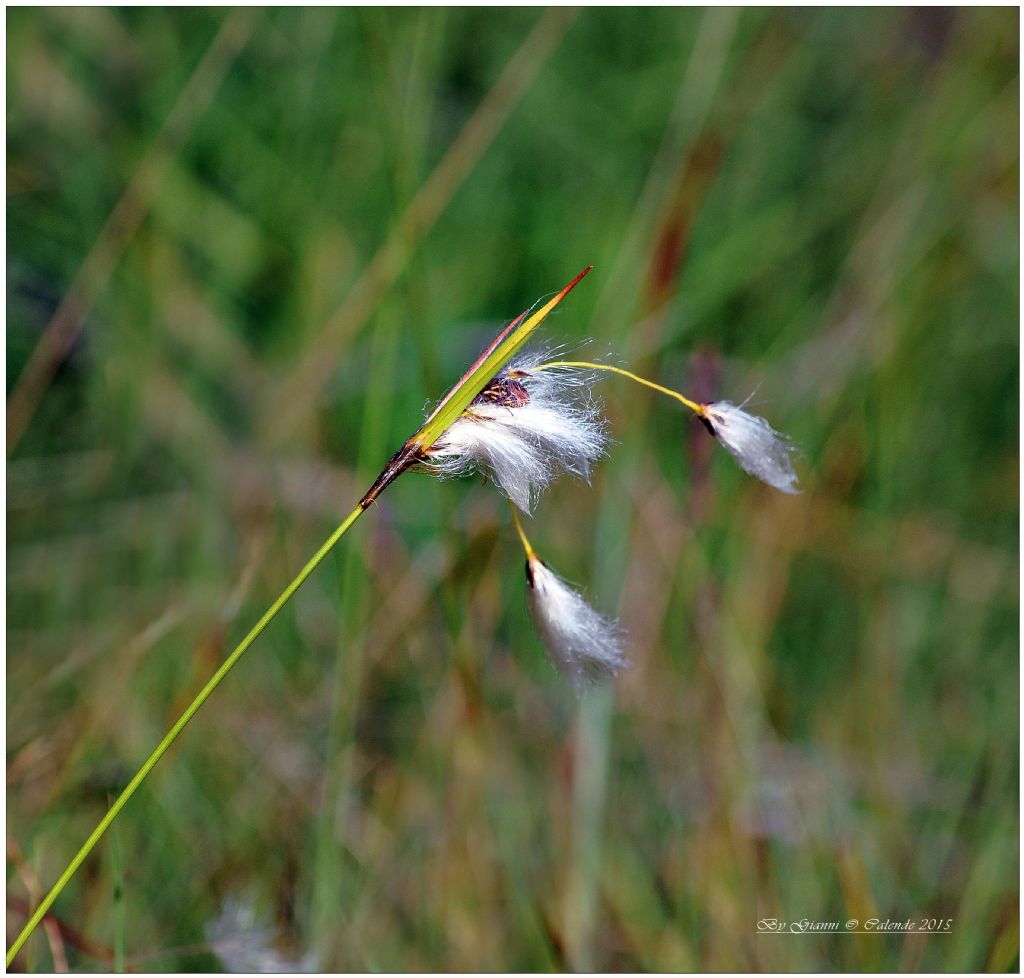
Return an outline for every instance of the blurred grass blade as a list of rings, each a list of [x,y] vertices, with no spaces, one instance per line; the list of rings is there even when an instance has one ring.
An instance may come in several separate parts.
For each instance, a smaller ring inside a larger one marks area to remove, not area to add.
[[[186,83],[167,118],[106,221],[56,311],[45,328],[8,397],[6,454],[10,458],[61,362],[70,351],[91,309],[109,282],[123,254],[148,213],[153,200],[191,132],[219,90],[226,73],[249,40],[257,19],[250,11],[237,8],[228,15]]]
[[[118,832],[116,828],[112,831],[111,840],[112,869],[114,886],[113,896],[114,924],[113,954],[114,956],[113,971],[119,974],[125,972],[125,912],[123,864],[121,856],[120,841]]]

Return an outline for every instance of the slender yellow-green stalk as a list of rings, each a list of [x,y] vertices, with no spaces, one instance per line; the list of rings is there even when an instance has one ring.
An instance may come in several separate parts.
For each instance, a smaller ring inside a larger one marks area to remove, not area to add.
[[[515,505],[510,500],[509,504],[514,525],[523,547],[528,561],[533,560],[536,555],[522,527]]]
[[[196,713],[247,650],[368,506],[362,501],[333,532],[226,659],[170,729],[112,805],[34,912],[7,952],[6,963],[9,968],[18,953],[87,856],[146,778]]]
[[[576,367],[611,372],[625,377],[677,400],[701,417],[705,415],[705,406],[698,403],[686,397],[682,394],[653,382],[621,368],[610,365],[584,361],[551,361],[531,369],[535,371],[558,367]]]

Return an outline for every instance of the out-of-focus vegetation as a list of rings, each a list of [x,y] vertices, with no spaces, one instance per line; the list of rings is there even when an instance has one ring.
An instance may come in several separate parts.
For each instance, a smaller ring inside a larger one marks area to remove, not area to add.
[[[1017,10],[259,10],[66,8],[8,10],[7,560],[8,931],[11,935],[190,697],[501,323],[593,261],[596,267],[544,330],[700,397],[745,398],[802,447],[804,496],[785,497],[746,477],[677,405],[610,377],[601,384],[617,443],[589,487],[566,479],[542,499],[529,531],[540,553],[628,627],[634,669],[579,705],[544,657],[525,616],[521,559],[503,499],[488,485],[403,476],[328,560],[205,708],[55,905],[60,927],[32,937],[20,967],[108,970],[117,952],[135,969],[198,970],[286,963],[355,970],[1009,969],[1017,966],[1018,24]],[[759,935],[759,919],[862,920],[953,918],[947,935]]]

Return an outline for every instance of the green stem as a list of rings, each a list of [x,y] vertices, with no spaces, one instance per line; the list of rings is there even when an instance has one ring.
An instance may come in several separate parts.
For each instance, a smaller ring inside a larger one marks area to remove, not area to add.
[[[146,760],[78,851],[67,867],[34,912],[7,952],[6,961],[8,969],[18,953],[86,858],[136,791],[192,718],[256,639],[260,635],[373,500],[365,497],[332,533],[231,653],[182,714]]]

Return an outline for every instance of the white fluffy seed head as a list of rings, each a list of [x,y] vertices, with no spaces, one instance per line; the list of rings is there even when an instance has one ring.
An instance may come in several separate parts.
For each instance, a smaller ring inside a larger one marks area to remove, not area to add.
[[[734,457],[745,471],[783,492],[794,494],[800,491],[796,485],[797,479],[792,460],[795,449],[787,437],[775,431],[767,421],[727,401],[719,401],[705,405],[703,417],[715,436]]]
[[[556,666],[571,683],[579,695],[589,682],[613,675],[630,664],[623,653],[623,633],[616,620],[605,618],[589,605],[580,594],[568,585],[536,556],[530,556],[526,564],[528,606],[533,620],[547,653]]]
[[[571,369],[533,370],[538,361],[537,357],[516,361],[501,371],[486,388],[426,453],[425,464],[438,477],[457,477],[481,471],[490,477],[522,511],[529,512],[538,495],[562,469],[589,481],[590,465],[603,455],[607,441],[604,418],[591,394],[592,373]]]

